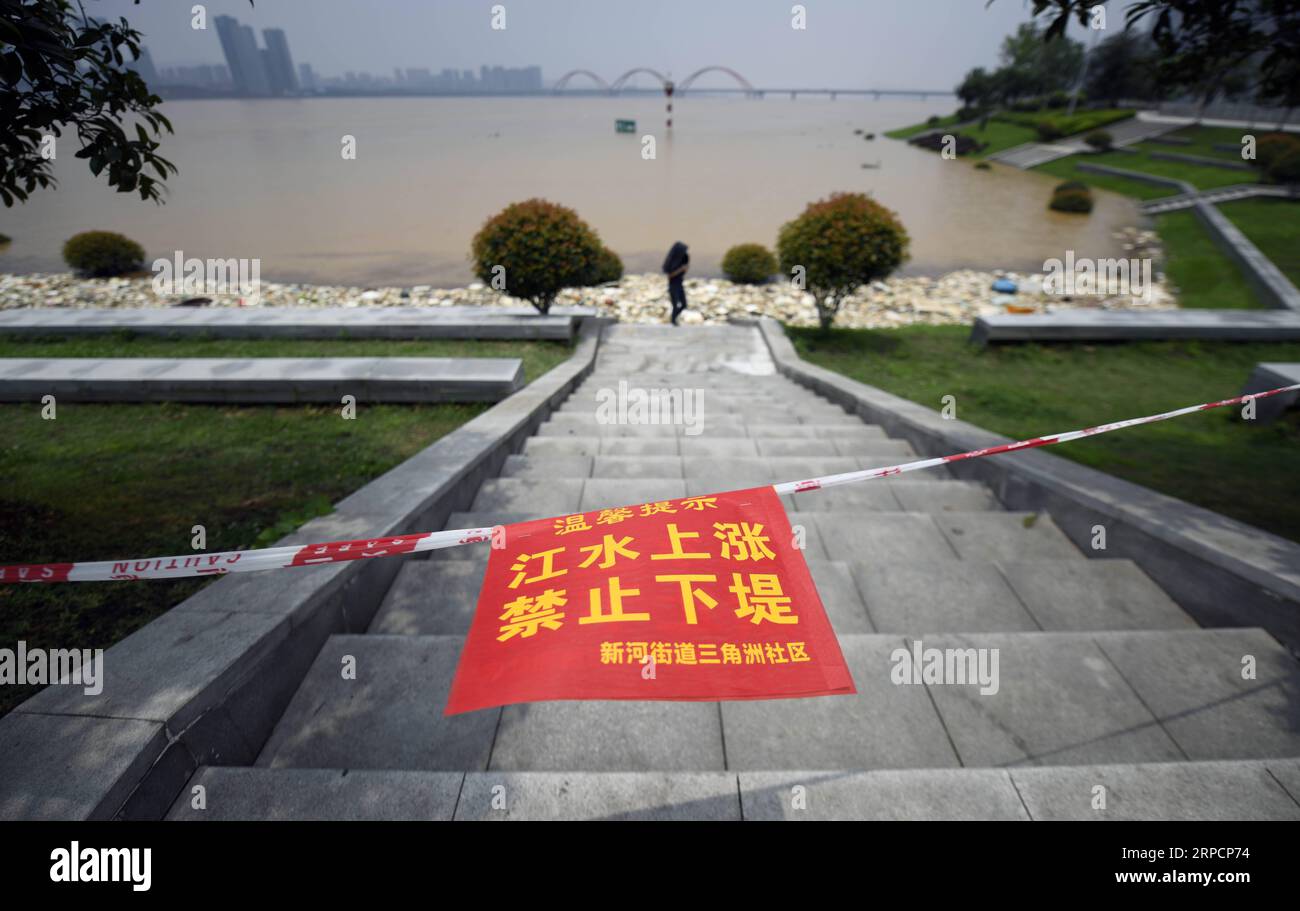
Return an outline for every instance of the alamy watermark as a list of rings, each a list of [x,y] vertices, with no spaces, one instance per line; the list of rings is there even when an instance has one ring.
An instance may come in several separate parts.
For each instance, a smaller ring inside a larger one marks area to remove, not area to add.
[[[1077,258],[1071,249],[1063,260],[1054,258],[1045,261],[1043,267],[1045,275],[1042,288],[1044,294],[1066,296],[1128,296],[1150,301],[1154,286],[1152,260],[1148,258],[1136,259],[1103,259]]]
[[[151,264],[154,275],[152,286],[155,293],[161,296],[238,295],[247,299],[249,303],[255,305],[260,297],[260,259],[213,259],[187,258],[178,249],[172,259],[158,258]]]
[[[685,436],[698,436],[703,430],[704,389],[667,388],[663,389],[632,387],[624,380],[620,380],[617,388],[603,387],[596,391],[596,421],[601,424],[669,425],[683,424]]]
[[[980,695],[995,695],[999,690],[999,648],[925,648],[920,639],[912,641],[910,648],[897,648],[891,652],[890,661],[893,666],[890,673],[891,681],[896,685],[928,684],[933,685],[978,685]]]
[[[25,641],[19,639],[16,649],[0,648],[0,684],[25,685],[82,685],[85,695],[98,695],[103,690],[103,649],[58,649],[28,648]]]

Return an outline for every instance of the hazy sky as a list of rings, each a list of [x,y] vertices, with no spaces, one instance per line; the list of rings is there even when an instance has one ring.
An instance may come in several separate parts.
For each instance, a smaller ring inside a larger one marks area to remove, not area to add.
[[[1030,17],[1028,0],[995,0],[987,9],[985,0],[805,0],[807,29],[791,29],[792,0],[257,0],[255,9],[245,0],[207,0],[208,30],[191,29],[191,0],[83,0],[90,15],[125,17],[146,34],[145,42],[158,66],[223,61],[212,18],[227,13],[258,29],[284,27],[295,63],[309,62],[323,75],[341,75],[346,69],[390,76],[394,66],[475,69],[480,65],[540,65],[547,83],[573,68],[588,68],[611,80],[634,66],[652,67],[679,79],[703,65],[730,65],[760,87],[854,87],[951,89],[972,66],[994,64],[1001,38]],[[506,10],[506,30],[491,29],[491,8],[499,2]],[[1111,29],[1122,26],[1116,13]]]

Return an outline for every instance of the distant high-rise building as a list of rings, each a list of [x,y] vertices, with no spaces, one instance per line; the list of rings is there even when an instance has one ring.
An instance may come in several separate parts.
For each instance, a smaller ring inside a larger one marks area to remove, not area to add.
[[[305,91],[314,91],[317,87],[317,81],[316,76],[312,67],[309,63],[303,63],[299,64],[299,81],[301,88]]]
[[[280,94],[298,92],[298,83],[285,32],[281,29],[264,29],[263,36],[266,46],[267,71],[273,93]]]
[[[215,22],[221,44],[230,72],[235,91],[241,94],[253,96],[265,96],[271,94],[271,86],[262,52],[257,47],[255,35],[251,27],[242,25],[231,16],[216,16]]]
[[[141,46],[139,57],[134,61],[127,64],[128,68],[137,72],[148,86],[152,86],[159,82],[159,74],[152,59],[149,49]]]

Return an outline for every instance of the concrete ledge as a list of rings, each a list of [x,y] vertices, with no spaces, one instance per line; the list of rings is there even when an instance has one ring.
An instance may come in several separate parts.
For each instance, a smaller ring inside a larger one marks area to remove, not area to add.
[[[1084,553],[1132,559],[1203,626],[1261,626],[1292,647],[1300,646],[1300,545],[1196,506],[1116,478],[1037,449],[951,464],[954,476],[986,483],[1009,510],[1047,511],[1062,530]],[[964,422],[943,420],[935,411],[801,360],[778,322],[766,317],[758,322],[780,372],[897,437],[908,440],[918,452],[932,457],[991,447],[1012,441]],[[1108,549],[1094,553],[1091,548],[1094,525],[1106,527]]]
[[[1300,291],[1272,261],[1226,216],[1210,203],[1198,199],[1193,210],[1216,244],[1240,267],[1258,295],[1268,306],[1300,313]]]
[[[1258,761],[1180,762],[1000,769],[996,768],[742,772],[550,773],[435,772],[201,767],[178,797],[166,818],[196,821],[255,820],[730,820],[765,821],[870,820],[1300,820],[1300,759]],[[192,787],[203,786],[206,809],[194,808]],[[1105,807],[1096,807],[1097,787],[1104,788]]]
[[[0,805],[4,818],[162,818],[199,765],[251,765],[325,641],[333,634],[365,631],[404,557],[224,577],[104,652],[104,690],[97,696],[84,696],[80,688],[47,687],[0,720]],[[450,512],[467,507],[479,479],[496,474],[499,467],[592,369],[602,322],[585,320],[573,356],[537,380],[337,504],[334,514],[311,521],[275,546],[439,529]]]
[[[546,339],[572,341],[582,318],[594,315],[594,311],[582,308],[556,308],[545,317],[530,308],[451,306],[447,307],[363,307],[329,308],[244,307],[103,308],[25,308],[0,311],[0,335],[43,336],[80,336],[127,332],[146,335],[221,338],[363,339]]]
[[[1292,363],[1262,363],[1257,364],[1242,391],[1243,395],[1265,391],[1291,385],[1300,384],[1300,364]],[[1269,423],[1278,419],[1284,412],[1300,403],[1300,393],[1291,392],[1256,401],[1256,420],[1262,423]]]
[[[40,401],[47,394],[69,402],[151,402],[170,401],[207,403],[288,404],[306,402],[338,403],[344,395],[352,395],[360,402],[409,403],[499,401],[524,385],[522,360],[514,358],[0,358],[0,402]]]
[[[1093,309],[1069,309],[1048,314],[980,316],[974,321],[970,341],[975,344],[1035,341],[1039,342],[1122,341],[1192,339],[1211,341],[1300,341],[1300,313],[1284,310],[1210,310],[1112,311]]]
[[[1238,171],[1251,171],[1255,168],[1243,161],[1228,161],[1211,157],[1180,153],[1151,151],[1148,156],[1152,159],[1168,161],[1220,168]]]
[[[1172,188],[1184,193],[1197,193],[1197,188],[1185,181],[1104,165],[1086,162],[1078,162],[1075,168],[1081,171],[1096,173],[1125,178],[1153,185]]]

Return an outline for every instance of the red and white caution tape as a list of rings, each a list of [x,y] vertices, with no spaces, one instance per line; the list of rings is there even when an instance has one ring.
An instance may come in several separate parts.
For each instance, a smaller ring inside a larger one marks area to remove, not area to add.
[[[408,554],[488,541],[492,537],[493,528],[474,528],[359,540],[251,550],[110,561],[0,566],[0,583],[34,583],[155,579],[164,579],[260,571]],[[778,495],[821,489],[905,473],[969,459],[1058,444],[1134,426],[1150,424],[1193,413],[1300,390],[1300,384],[1288,386],[1166,412],[937,458],[919,460],[897,465],[772,485]]]

